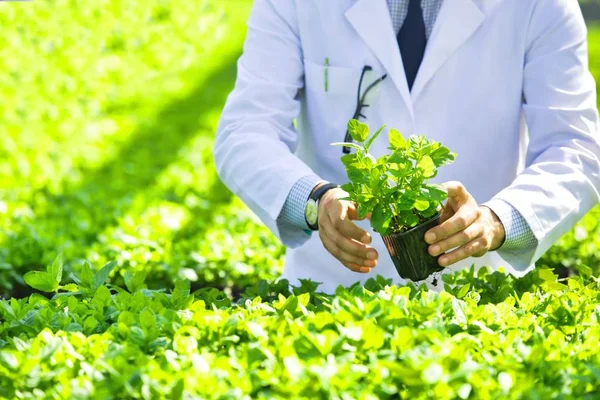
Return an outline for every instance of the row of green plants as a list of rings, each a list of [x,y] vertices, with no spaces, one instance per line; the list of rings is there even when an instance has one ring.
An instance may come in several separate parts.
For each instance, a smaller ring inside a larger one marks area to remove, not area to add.
[[[499,272],[467,270],[444,278],[446,291],[438,293],[412,285],[398,288],[381,277],[371,279],[363,286],[339,287],[334,296],[318,293],[318,284],[306,280],[291,288],[286,281],[259,281],[234,302],[222,291],[206,288],[191,292],[189,280],[178,280],[171,291],[147,289],[144,272],[126,273],[123,288],[105,281],[116,263],[110,263],[96,271],[87,264],[66,283],[60,258],[43,270],[24,277],[33,286],[51,294],[51,298],[37,294],[21,299],[0,300],[0,397],[20,399],[122,399],[206,399],[294,398],[377,399],[383,398],[496,399],[591,399],[599,397],[600,377],[598,345],[600,338],[600,280],[584,274],[559,281],[550,269],[537,269],[519,280]]]
[[[242,290],[260,279],[274,279],[281,271],[283,247],[217,179],[211,156],[212,139],[222,106],[235,78],[235,61],[241,50],[250,1],[242,0],[234,2],[159,0],[116,2],[102,0],[83,6],[77,0],[60,0],[26,5],[18,3],[4,5],[0,14],[0,24],[8,28],[0,47],[0,96],[4,100],[0,112],[0,276],[0,296],[26,296],[31,292],[21,277],[27,272],[45,267],[59,251],[65,256],[65,271],[78,272],[86,259],[100,265],[114,260],[118,263],[110,279],[122,286],[125,271],[144,271],[150,289],[172,284],[180,278],[191,279],[193,286],[237,287]],[[542,259],[540,264],[559,268],[595,269],[600,245],[600,209],[594,211]],[[600,71],[600,32],[590,28],[590,65],[593,72]],[[377,220],[383,229],[389,216]]]
[[[65,256],[65,271],[78,271],[84,259],[100,264],[115,260],[120,265],[114,276],[122,281],[124,271],[146,271],[151,288],[185,277],[200,285],[227,287],[235,282],[246,287],[260,275],[272,279],[280,270],[282,249],[272,237],[217,179],[212,160],[212,140],[221,109],[236,77],[235,63],[242,46],[251,0],[233,2],[162,0],[118,2],[103,0],[84,5],[78,0],[59,0],[51,2],[3,4],[0,23],[6,30],[0,41],[0,97],[3,103],[0,112],[0,295],[26,296],[29,292],[21,277],[28,271],[43,268],[59,251]]]

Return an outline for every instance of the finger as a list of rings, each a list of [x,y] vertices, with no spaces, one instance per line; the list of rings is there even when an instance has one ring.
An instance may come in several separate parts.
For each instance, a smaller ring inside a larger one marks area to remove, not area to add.
[[[350,220],[346,219],[347,220],[337,220],[332,223],[335,229],[343,235],[350,238],[354,239],[365,244],[369,244],[371,241],[371,237],[369,233],[363,229],[358,226]]]
[[[451,205],[447,203],[445,207],[442,208],[439,223],[442,224],[454,215],[454,210],[451,206]]]
[[[372,240],[370,234],[366,231],[359,227],[348,218],[349,214],[348,213],[352,206],[348,206],[348,211],[344,211],[342,204],[342,209],[338,216],[336,212],[328,214],[331,223],[336,230],[345,236],[356,240],[365,244],[370,244]]]
[[[370,267],[375,267],[377,264],[377,252],[371,247],[342,235],[339,231],[335,230],[331,225],[325,225],[323,232],[327,240],[340,250],[340,260]]]
[[[458,198],[470,196],[464,185],[458,181],[451,181],[440,184],[447,192],[449,198],[453,198],[458,197]]]
[[[478,238],[440,257],[438,261],[439,265],[445,267],[449,266],[467,258],[472,256],[476,256],[478,257],[484,255],[487,251],[485,244],[485,242],[482,238]]]
[[[476,204],[470,204],[470,203],[458,209],[456,213],[446,221],[428,231],[425,236],[426,243],[432,244],[444,239],[465,229],[469,226],[481,216],[481,212],[479,208]]]
[[[371,271],[371,268],[369,267],[357,265],[356,264],[342,263],[344,266],[352,271],[359,273],[367,273]]]
[[[330,231],[331,236],[334,240],[337,246],[345,252],[361,259],[373,261],[377,260],[378,254],[376,250],[370,246],[361,241],[351,238],[344,232],[344,228],[342,226],[342,230],[336,230],[337,235]],[[363,262],[363,264],[370,266],[376,266],[373,262],[367,263]]]
[[[434,256],[444,253],[449,250],[466,244],[483,235],[483,228],[480,222],[475,222],[462,231],[459,232],[451,236],[432,245],[428,249],[429,253]]]
[[[363,221],[365,218],[370,219],[370,213],[368,214],[364,217],[360,218],[358,214],[358,207],[356,203],[355,202],[345,201],[343,202],[347,202],[348,207],[347,210],[347,218],[344,219],[355,220]]]
[[[358,210],[357,206],[354,202],[348,201],[346,201],[346,206],[343,210],[342,208],[342,212],[341,216],[343,220],[348,218],[352,220],[359,220],[358,215]]]
[[[329,226],[325,226],[323,230],[320,233],[321,240],[326,248],[332,255],[343,263],[355,264],[361,266],[372,267],[376,266],[376,260],[363,257],[359,255],[364,253],[364,251],[356,250],[353,246],[358,247],[365,246],[356,242],[351,242],[351,240],[343,236]]]

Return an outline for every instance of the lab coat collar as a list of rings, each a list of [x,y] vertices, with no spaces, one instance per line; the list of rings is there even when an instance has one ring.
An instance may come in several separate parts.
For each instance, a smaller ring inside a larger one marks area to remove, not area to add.
[[[413,104],[428,83],[439,69],[468,39],[482,23],[485,18],[483,13],[472,0],[444,0],[431,35],[424,57],[411,92],[408,87],[395,32],[394,32],[386,0],[358,0],[345,14],[346,18],[380,61],[390,76],[401,95],[412,117],[414,117]]]
[[[478,29],[485,19],[485,15],[472,0],[444,0],[427,45],[423,61],[420,67],[412,89],[411,96],[412,102],[415,102],[427,84],[441,67],[474,33]]]

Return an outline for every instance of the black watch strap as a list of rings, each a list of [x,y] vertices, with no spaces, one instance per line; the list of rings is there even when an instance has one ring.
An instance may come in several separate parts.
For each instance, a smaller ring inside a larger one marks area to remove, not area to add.
[[[311,194],[310,198],[314,200],[315,201],[317,201],[328,191],[335,188],[337,188],[340,186],[337,184],[332,183],[328,183],[321,186]]]
[[[311,200],[318,203],[318,202],[323,195],[328,191],[332,189],[340,187],[340,185],[332,183],[328,183],[321,186],[313,192],[309,198],[309,200]],[[311,225],[307,220],[307,223],[310,229],[314,231],[318,230],[318,221],[315,225]]]

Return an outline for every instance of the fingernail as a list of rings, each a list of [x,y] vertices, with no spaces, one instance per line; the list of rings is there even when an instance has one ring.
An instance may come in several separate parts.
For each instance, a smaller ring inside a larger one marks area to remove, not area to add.
[[[443,257],[439,259],[438,262],[440,265],[441,266],[445,266],[447,261],[447,258]]]
[[[427,233],[425,238],[427,242],[431,243],[435,242],[436,238],[436,235],[434,233],[428,232],[430,233]]]
[[[367,267],[361,267],[360,270],[360,272],[366,273],[370,272],[371,269]]]
[[[362,237],[361,242],[365,244],[370,244],[371,240],[371,237],[368,235],[366,235]]]
[[[371,251],[369,252],[368,252],[366,256],[367,256],[368,259],[375,260],[377,257],[377,253],[372,251]]]
[[[365,260],[363,264],[368,267],[372,268],[376,266],[376,264],[377,264],[375,260]]]
[[[437,255],[439,253],[440,249],[441,248],[437,245],[435,245],[431,247],[431,252],[433,255]]]

